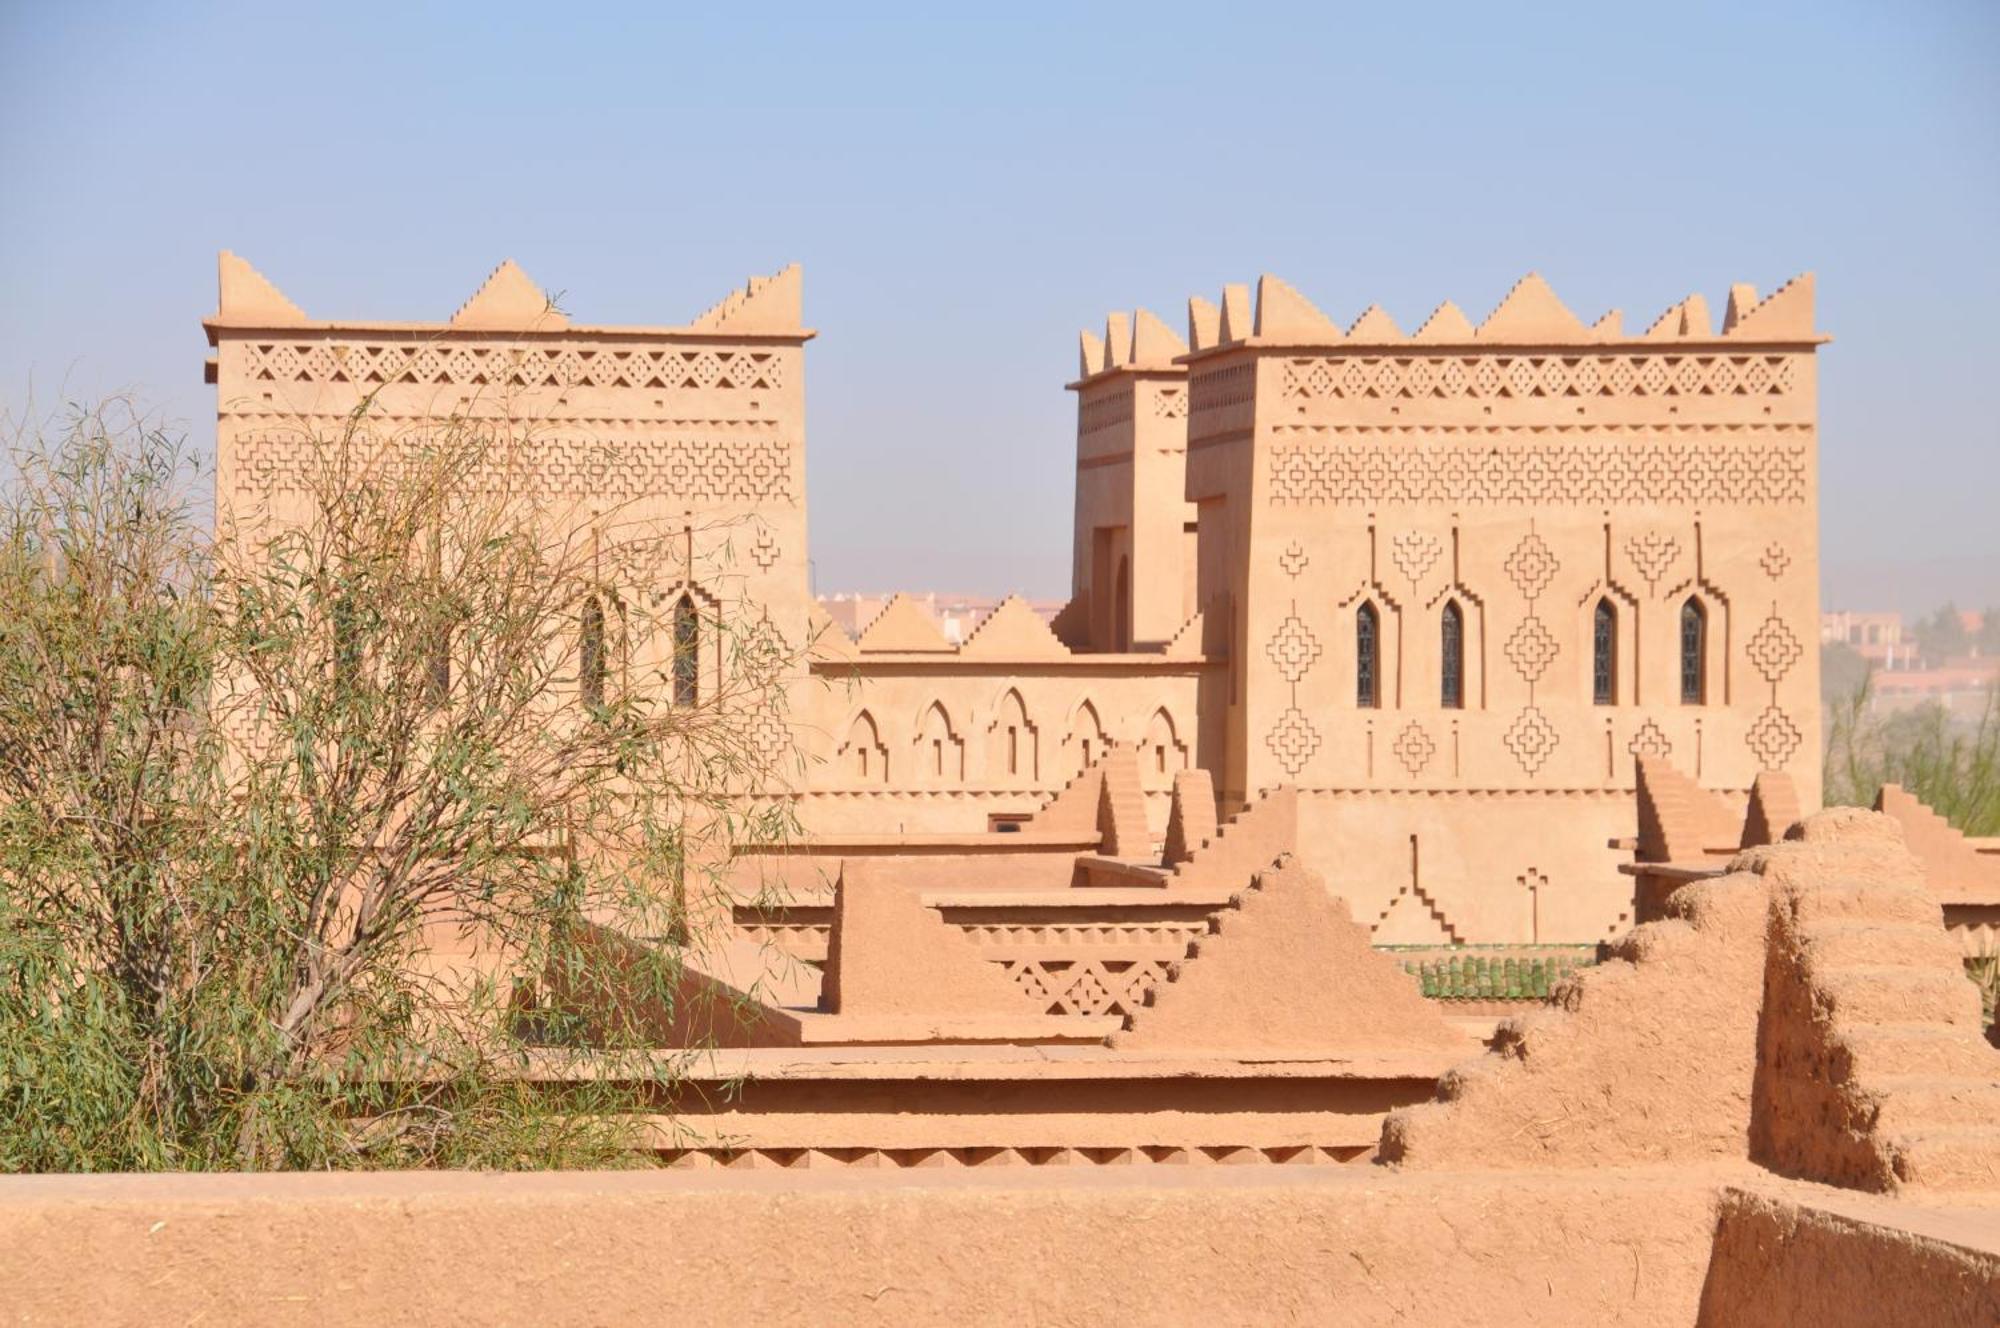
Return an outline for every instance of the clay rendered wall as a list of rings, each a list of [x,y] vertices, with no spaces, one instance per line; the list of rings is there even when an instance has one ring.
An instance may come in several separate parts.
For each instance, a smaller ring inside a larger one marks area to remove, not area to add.
[[[1586,324],[1531,274],[1478,325],[1447,302],[1411,333],[1372,307],[1344,329],[1274,277],[1191,306],[1189,496],[1235,513],[1227,552],[1202,550],[1203,596],[1226,591],[1241,610],[1233,631],[1238,690],[1219,784],[1224,798],[1289,781],[1305,795],[1529,795],[1579,805],[1631,790],[1638,754],[1668,756],[1706,787],[1743,792],[1764,768],[1790,772],[1807,807],[1818,799],[1817,590],[1815,346],[1809,276],[1764,299],[1735,286],[1719,321],[1696,295],[1632,332],[1615,313]],[[1425,857],[1483,862],[1519,856],[1532,819],[1505,814],[1450,817],[1447,830],[1405,814],[1395,833],[1441,839]],[[1511,901],[1454,900],[1467,940],[1527,940]],[[1550,882],[1557,892],[1612,884],[1577,878],[1599,846],[1579,835]],[[1682,695],[1682,609],[1693,603],[1699,623],[1695,695]],[[1580,906],[1556,928],[1583,935],[1616,920],[1604,907]],[[1508,861],[1501,883],[1459,882],[1459,892],[1525,893],[1513,882],[1531,863]],[[1595,666],[1598,606],[1608,614],[1607,693],[1599,699]]]
[[[804,343],[814,334],[801,324],[802,274],[796,266],[751,282],[684,325],[645,327],[591,326],[573,322],[512,261],[501,264],[449,319],[419,324],[315,319],[242,259],[222,254],[218,312],[203,323],[215,351],[205,370],[217,393],[216,491],[218,524],[249,529],[306,518],[316,459],[366,401],[356,450],[393,473],[398,452],[419,447],[456,417],[489,436],[519,444],[485,463],[543,505],[544,517],[564,535],[614,529],[668,535],[679,547],[662,584],[612,587],[613,595],[692,599],[702,624],[697,686],[713,695],[749,625],[763,620],[791,650],[803,649],[809,635],[805,469]],[[768,756],[781,760],[788,736],[776,725],[758,732]],[[668,642],[626,642],[631,661],[662,658]],[[794,712],[808,697],[802,666],[790,681]]]
[[[1661,1175],[1508,1177],[1200,1168],[1150,1168],[1141,1179],[1072,1171],[997,1179],[975,1173],[725,1173],[37,1178],[0,1180],[0,1299],[13,1323],[301,1323],[333,1325],[462,1320],[529,1325],[676,1321],[714,1323],[1390,1323],[1687,1325],[1694,1322],[1714,1221],[1714,1186]]]
[[[1185,370],[1172,361],[1187,351],[1183,339],[1143,308],[1131,316],[1111,314],[1103,341],[1085,331],[1081,338],[1079,378],[1069,386],[1078,394],[1073,591],[1095,651],[1154,646],[1169,640],[1195,609],[1191,542],[1186,530],[1197,514],[1184,497],[1187,405]]]
[[[1608,847],[1609,840],[1631,836],[1633,820],[1631,795],[1602,790],[1551,796],[1530,791],[1492,792],[1439,790],[1419,792],[1318,791],[1300,794],[1299,857],[1326,877],[1332,890],[1350,901],[1356,920],[1371,928],[1376,944],[1519,943],[1597,942],[1629,929],[1633,921],[1633,882],[1617,870],[1630,855]]]
[[[1887,1205],[1864,1197],[1801,1189],[1776,1195],[1738,1189],[1725,1192],[1698,1319],[1702,1328],[1761,1328],[1773,1324],[1809,1324],[1819,1328],[1985,1328],[2000,1321],[2000,1209],[1941,1211]]]
[[[1199,623],[1168,653],[1085,654],[1070,651],[1019,600],[1008,600],[955,648],[905,600],[893,604],[853,642],[833,628],[821,634],[812,665],[813,681],[796,713],[796,727],[808,764],[800,820],[811,833],[924,833],[985,831],[992,815],[1030,815],[1115,742],[1137,745],[1153,834],[1164,834],[1173,775],[1199,762],[1197,688],[1209,665],[1199,653]]]

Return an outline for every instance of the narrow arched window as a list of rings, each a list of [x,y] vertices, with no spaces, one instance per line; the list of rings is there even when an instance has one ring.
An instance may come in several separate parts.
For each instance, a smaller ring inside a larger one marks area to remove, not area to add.
[[[1380,647],[1379,642],[1379,617],[1372,603],[1364,601],[1357,610],[1355,624],[1356,656],[1356,704],[1363,708],[1376,708],[1379,704]]]
[[[1443,609],[1440,624],[1441,638],[1441,705],[1445,708],[1462,708],[1464,704],[1464,636],[1462,612],[1455,601],[1448,601]]]
[[[1612,705],[1616,703],[1616,656],[1617,622],[1616,610],[1607,597],[1597,602],[1593,616],[1592,686],[1594,703],[1598,705]]]
[[[605,618],[601,602],[594,594],[585,600],[581,615],[579,674],[580,695],[586,707],[595,710],[604,706],[607,669],[605,638]]]
[[[699,683],[700,626],[696,608],[691,597],[684,593],[676,604],[673,616],[673,646],[672,679],[675,705],[692,706],[698,701]]]
[[[1680,618],[1680,661],[1681,695],[1683,704],[1704,704],[1706,700],[1705,658],[1706,654],[1706,611],[1698,598],[1691,596],[1683,605]]]

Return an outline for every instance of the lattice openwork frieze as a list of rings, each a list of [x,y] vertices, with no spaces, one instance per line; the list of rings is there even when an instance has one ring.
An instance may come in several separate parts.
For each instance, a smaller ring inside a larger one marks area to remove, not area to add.
[[[744,349],[569,345],[546,347],[449,342],[371,343],[327,341],[243,344],[243,370],[252,381],[290,383],[410,384],[525,388],[624,387],[658,390],[776,389],[785,383],[784,363],[776,352]]]
[[[1110,391],[1093,399],[1086,400],[1079,407],[1079,432],[1087,433],[1129,422],[1134,418],[1134,404],[1131,389],[1124,385],[1115,385]]]
[[[1782,396],[1794,389],[1794,357],[1783,355],[1636,355],[1594,356],[1342,357],[1296,359],[1285,362],[1279,394],[1286,399],[1488,398]]]
[[[1022,958],[1004,961],[1001,967],[1037,1008],[1050,1015],[1090,1016],[1135,1013],[1142,1005],[1146,994],[1166,977],[1167,961],[1155,959],[1098,959],[1063,960]]]
[[[494,457],[483,480],[496,484],[530,478],[543,492],[614,499],[677,498],[711,501],[794,502],[798,491],[790,448],[774,438],[594,437],[557,433],[537,436],[505,458]],[[295,432],[237,435],[232,444],[238,488],[261,493],[307,492],[319,462],[312,442]],[[392,484],[414,467],[424,442],[419,438],[398,439],[374,453],[377,474]]]
[[[1559,503],[1596,505],[1683,504],[1791,505],[1807,501],[1809,456],[1807,444],[1758,440],[1753,442],[1554,443],[1514,446],[1414,443],[1385,446],[1278,445],[1272,451],[1270,496],[1275,503],[1314,504],[1432,502],[1514,505]]]

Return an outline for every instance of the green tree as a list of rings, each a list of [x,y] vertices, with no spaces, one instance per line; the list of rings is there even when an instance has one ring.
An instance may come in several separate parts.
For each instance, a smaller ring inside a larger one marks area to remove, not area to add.
[[[1960,615],[1954,603],[1948,602],[1928,618],[1920,621],[1914,629],[1919,650],[1927,664],[1937,666],[1950,657],[1966,654],[1970,643]]]
[[[1974,641],[1981,654],[1989,656],[2000,655],[2000,606],[1989,606],[1982,612],[1980,627]]]
[[[592,532],[542,503],[515,463],[529,440],[511,425],[450,422],[421,436],[385,437],[362,412],[340,437],[313,439],[305,502],[281,520],[265,512],[208,540],[184,498],[201,476],[177,441],[132,419],[94,410],[21,447],[0,525],[0,1067],[0,1170],[425,1165],[536,1166],[634,1160],[635,1127],[681,1070],[643,1024],[583,1016],[606,1001],[684,1004],[681,957],[699,929],[678,887],[737,843],[784,834],[782,810],[745,814],[743,793],[782,778],[790,753],[772,748],[790,656],[770,634],[711,624],[729,665],[696,704],[677,704],[650,588],[682,577],[665,534],[615,515]],[[646,940],[613,973],[591,958],[598,923]]]

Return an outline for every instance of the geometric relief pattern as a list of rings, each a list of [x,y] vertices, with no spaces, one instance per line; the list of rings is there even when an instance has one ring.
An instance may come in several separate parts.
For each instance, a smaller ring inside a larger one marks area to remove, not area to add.
[[[1402,572],[1414,584],[1422,580],[1444,547],[1438,543],[1438,537],[1413,529],[1390,540],[1390,554]]]
[[[1518,624],[1505,645],[1504,652],[1525,681],[1536,683],[1559,652],[1558,643],[1538,617],[1531,613]]]
[[[1541,593],[1559,570],[1559,564],[1546,542],[1537,534],[1531,531],[1516,546],[1504,563],[1504,569],[1523,597],[1532,600]]]
[[[247,346],[245,370],[252,381],[324,383],[510,386],[529,388],[582,386],[643,388],[656,390],[775,389],[783,383],[782,361],[769,352],[701,348],[689,350],[606,347],[592,350],[426,343],[371,345],[352,343],[268,344]]]
[[[1803,648],[1793,633],[1776,614],[1774,605],[1773,612],[1760,626],[1747,643],[1746,654],[1761,676],[1769,683],[1778,683],[1803,654]]]
[[[1654,591],[1659,580],[1677,559],[1679,551],[1677,540],[1673,536],[1650,530],[1643,536],[1632,536],[1626,543],[1627,555],[1646,581],[1650,592]]]
[[[1298,445],[1274,447],[1271,460],[1272,502],[1305,504],[1457,502],[1495,505],[1560,504],[1798,504],[1806,499],[1807,454],[1804,445],[1781,443],[1651,443],[1628,444],[1544,444],[1514,447],[1420,443],[1387,447]]]
[[[1002,969],[1037,1007],[1048,1015],[1096,1016],[1105,1014],[1132,1015],[1142,1007],[1146,994],[1165,978],[1167,962],[1155,959],[1110,960],[1095,958],[1083,960],[1055,960],[1023,958],[1001,961]]]
[[[1535,685],[1558,653],[1558,643],[1535,613],[1535,599],[1547,588],[1559,570],[1559,562],[1546,541],[1531,529],[1513,548],[1502,567],[1528,604],[1528,611],[1507,641],[1504,653],[1529,686],[1529,700],[1502,739],[1505,746],[1526,774],[1535,775],[1559,745],[1559,735],[1547,717],[1535,703]]]
[[[1622,355],[1614,356],[1498,356],[1455,358],[1420,357],[1296,359],[1285,363],[1280,397],[1313,399],[1486,398],[1780,396],[1792,389],[1794,378],[1792,357],[1781,355],[1750,356]]]
[[[669,496],[706,500],[794,500],[789,449],[776,439],[607,438],[537,437],[530,456],[511,468],[531,475],[542,492],[622,498]],[[240,485],[250,491],[268,494],[307,491],[320,464],[311,447],[297,434],[241,436],[237,446]],[[396,440],[396,454],[377,455],[385,480],[394,483],[402,470],[415,471],[420,440]],[[509,467],[497,462],[488,468],[495,483]],[[474,483],[488,482],[489,477],[480,474]]]
[[[1746,734],[1746,743],[1761,763],[1760,768],[1770,770],[1782,769],[1803,742],[1803,733],[1781,708],[1774,703],[1765,708]]]
[[[1628,753],[1636,757],[1643,756],[1664,760],[1671,755],[1672,744],[1656,721],[1648,719],[1633,736],[1628,745]]]
[[[1419,723],[1412,719],[1399,734],[1392,748],[1393,754],[1401,761],[1412,777],[1417,776],[1425,767],[1436,749],[1433,741]]]
[[[1293,613],[1283,621],[1268,643],[1267,654],[1287,682],[1296,683],[1303,678],[1322,651],[1312,631]]]
[[[1422,532],[1408,532],[1392,537],[1392,557],[1397,566],[1413,584],[1420,581],[1436,561],[1441,551],[1441,543],[1435,535]]]
[[[1545,715],[1531,703],[1517,717],[1505,736],[1504,742],[1509,751],[1528,774],[1534,775],[1559,744],[1559,736]]]
[[[1780,543],[1773,541],[1767,547],[1760,559],[1760,563],[1769,578],[1775,580],[1781,578],[1788,567],[1791,560],[1789,555]]]
[[[1320,744],[1320,736],[1311,721],[1295,705],[1287,708],[1267,736],[1267,746],[1288,774],[1296,775],[1312,757]]]

